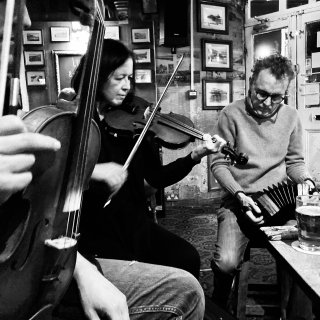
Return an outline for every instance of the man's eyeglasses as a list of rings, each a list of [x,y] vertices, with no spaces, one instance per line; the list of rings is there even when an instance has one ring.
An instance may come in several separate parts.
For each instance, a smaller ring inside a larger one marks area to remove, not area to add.
[[[270,97],[271,97],[271,102],[275,104],[278,104],[282,102],[287,96],[288,95],[274,94],[269,94],[269,93],[259,89],[254,89],[255,93],[255,94],[257,98],[260,102],[263,102]]]

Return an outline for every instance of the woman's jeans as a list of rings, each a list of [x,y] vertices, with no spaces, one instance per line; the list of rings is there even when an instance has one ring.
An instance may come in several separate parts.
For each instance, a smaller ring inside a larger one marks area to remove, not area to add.
[[[188,319],[193,320],[202,320],[204,316],[204,295],[203,290],[196,278],[189,273],[183,270],[175,268],[149,264],[132,261],[128,261],[105,259],[97,259],[101,267],[101,270],[105,277],[117,287],[126,297],[130,315],[130,319],[135,320],[139,319],[176,320]],[[64,320],[82,320],[86,319],[82,310],[76,285],[73,282],[73,287],[56,310],[55,319]]]

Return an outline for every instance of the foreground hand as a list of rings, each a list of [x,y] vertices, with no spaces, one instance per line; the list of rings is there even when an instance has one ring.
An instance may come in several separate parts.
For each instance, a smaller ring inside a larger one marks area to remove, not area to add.
[[[192,151],[191,156],[193,160],[198,161],[203,157],[213,153],[218,153],[225,144],[226,146],[226,141],[218,135],[214,135],[212,138],[209,134],[204,134],[203,137],[204,142],[199,146],[198,146]],[[213,141],[213,137],[215,141],[214,143]]]
[[[107,163],[98,163],[95,167],[92,175],[92,179],[98,181],[103,182],[108,186],[109,190],[113,193],[117,192],[122,186],[126,180],[127,178],[127,171],[123,169],[123,166],[119,164],[113,162],[109,162]]]
[[[16,116],[11,115],[9,116],[0,117],[0,205],[4,202],[14,193],[23,189],[28,186],[32,179],[31,169],[35,162],[35,157],[34,153],[40,151],[57,151],[60,147],[60,142],[53,138],[36,133],[28,133],[25,125],[21,119]]]
[[[238,193],[237,197],[240,202],[240,203],[249,219],[254,223],[258,225],[262,225],[264,222],[262,214],[261,216],[261,211],[260,209],[251,197],[248,196],[243,193]]]
[[[98,269],[78,253],[74,277],[77,283],[79,289],[81,302],[84,312],[89,320],[98,320],[107,318],[113,320],[129,320],[128,308],[125,295],[121,292],[97,270]]]

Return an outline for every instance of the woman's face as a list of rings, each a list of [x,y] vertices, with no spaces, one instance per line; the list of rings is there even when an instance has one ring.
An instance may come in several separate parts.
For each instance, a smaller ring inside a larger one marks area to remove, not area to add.
[[[107,80],[103,85],[101,91],[102,96],[103,96],[107,103],[113,106],[117,106],[121,105],[123,101],[129,92],[131,87],[131,82],[133,75],[133,62],[132,58],[128,58],[124,63],[124,64],[119,67],[111,74]]]

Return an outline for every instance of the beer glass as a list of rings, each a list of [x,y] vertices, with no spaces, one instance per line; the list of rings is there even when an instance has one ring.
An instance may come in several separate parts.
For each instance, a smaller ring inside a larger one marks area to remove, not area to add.
[[[299,245],[301,249],[308,251],[320,251],[320,195],[302,195],[296,197],[296,217],[298,229],[298,235]]]

